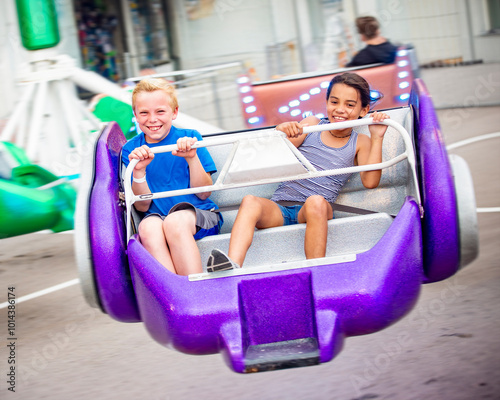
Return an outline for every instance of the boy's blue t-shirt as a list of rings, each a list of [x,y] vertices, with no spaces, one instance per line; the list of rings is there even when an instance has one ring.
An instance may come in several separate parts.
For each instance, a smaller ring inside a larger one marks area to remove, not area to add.
[[[146,177],[148,185],[152,193],[160,192],[170,190],[185,189],[190,187],[190,176],[187,162],[184,158],[172,155],[172,153],[169,152],[165,153],[155,153],[154,160],[146,167]],[[163,140],[158,143],[146,143],[144,132],[131,139],[123,146],[122,153],[122,161],[127,167],[129,163],[128,155],[136,148],[145,145],[151,148],[168,145],[176,144],[178,139],[182,137],[195,137],[199,140],[203,139],[197,130],[181,129],[172,126],[170,132]],[[163,198],[153,200],[146,214],[157,213],[163,215],[167,215],[171,208],[175,205],[182,202],[187,202],[200,209],[209,210],[214,208],[218,209],[215,203],[209,199],[203,200],[199,198],[194,194]],[[216,173],[216,167],[211,156],[206,148],[197,148],[197,154],[206,172],[211,173]]]

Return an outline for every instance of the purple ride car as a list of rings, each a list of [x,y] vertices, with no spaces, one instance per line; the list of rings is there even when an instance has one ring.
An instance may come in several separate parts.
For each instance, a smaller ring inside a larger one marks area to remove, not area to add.
[[[367,190],[363,187],[357,174],[353,174],[336,203],[376,211],[365,215],[357,215],[348,210],[335,210],[335,219],[329,222],[327,255],[324,259],[306,260],[302,252],[305,224],[273,228],[256,232],[243,269],[179,277],[165,269],[143,247],[137,234],[129,233],[137,223],[136,219],[129,224],[126,203],[131,212],[130,192],[123,202],[120,154],[125,139],[117,124],[111,123],[104,128],[97,140],[94,154],[83,171],[75,221],[76,226],[75,245],[82,289],[88,303],[121,322],[143,322],[149,333],[160,344],[188,354],[210,354],[220,352],[233,370],[242,373],[312,365],[330,361],[340,352],[345,337],[376,332],[394,323],[408,313],[417,301],[422,284],[446,279],[476,258],[478,249],[476,209],[472,182],[467,165],[460,157],[447,155],[431,99],[422,81],[417,79],[414,83],[408,106],[387,110],[391,117],[383,148],[383,173],[379,188]],[[211,196],[223,213],[225,221],[222,234],[198,240],[202,260],[206,260],[212,248],[227,250],[230,230],[239,203],[246,193],[269,197],[277,185],[278,175],[289,168],[271,167],[249,171],[230,143],[209,148],[224,183],[216,182]],[[252,165],[249,134],[228,133],[207,139],[200,143],[216,144],[227,139],[237,140]],[[255,151],[270,148],[264,138],[257,138],[253,144]],[[240,177],[251,177],[254,173],[262,178],[245,183]],[[398,127],[404,127],[409,134],[406,140]],[[223,167],[228,156],[236,161]],[[359,131],[369,133],[365,125]]]

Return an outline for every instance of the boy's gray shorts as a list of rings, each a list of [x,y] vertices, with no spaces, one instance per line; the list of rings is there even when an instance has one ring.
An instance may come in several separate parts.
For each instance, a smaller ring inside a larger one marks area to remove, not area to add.
[[[170,209],[168,215],[176,211],[185,210],[194,210],[196,217],[196,233],[194,237],[197,240],[203,237],[218,234],[222,226],[223,220],[219,211],[215,209],[209,210],[205,210],[194,207],[193,205],[187,202],[183,202],[177,204]],[[144,219],[153,216],[160,217],[163,221],[167,216],[156,213],[152,213],[144,217]]]

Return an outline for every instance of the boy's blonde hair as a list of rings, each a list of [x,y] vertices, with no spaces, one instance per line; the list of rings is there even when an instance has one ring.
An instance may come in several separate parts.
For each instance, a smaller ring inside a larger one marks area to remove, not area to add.
[[[176,92],[174,86],[169,83],[164,79],[160,78],[151,78],[147,79],[144,79],[138,82],[133,91],[132,96],[132,108],[135,109],[136,102],[136,98],[139,93],[146,92],[153,92],[157,90],[160,90],[166,93],[169,97],[172,110],[178,109],[178,102]]]

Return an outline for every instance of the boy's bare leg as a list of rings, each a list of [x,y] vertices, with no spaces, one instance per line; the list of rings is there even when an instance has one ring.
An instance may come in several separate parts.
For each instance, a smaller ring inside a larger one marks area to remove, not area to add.
[[[328,228],[327,221],[333,218],[333,210],[329,203],[321,196],[316,195],[308,198],[299,212],[298,217],[298,223],[306,223],[306,227],[304,247],[306,259],[318,258],[326,256],[327,232]]]
[[[186,275],[203,272],[200,253],[194,237],[196,230],[196,216],[194,211],[190,210],[180,210],[168,215],[163,222],[163,229],[177,274],[182,275]]]
[[[145,219],[139,224],[139,236],[143,245],[149,253],[171,272],[176,273],[164,235],[162,226],[163,222],[161,218],[152,216]]]
[[[244,197],[238,211],[231,233],[228,256],[236,263],[242,266],[248,250],[252,242],[254,233],[255,227],[262,229],[279,226],[283,226],[283,218],[280,210],[277,204],[267,199],[249,195]]]

